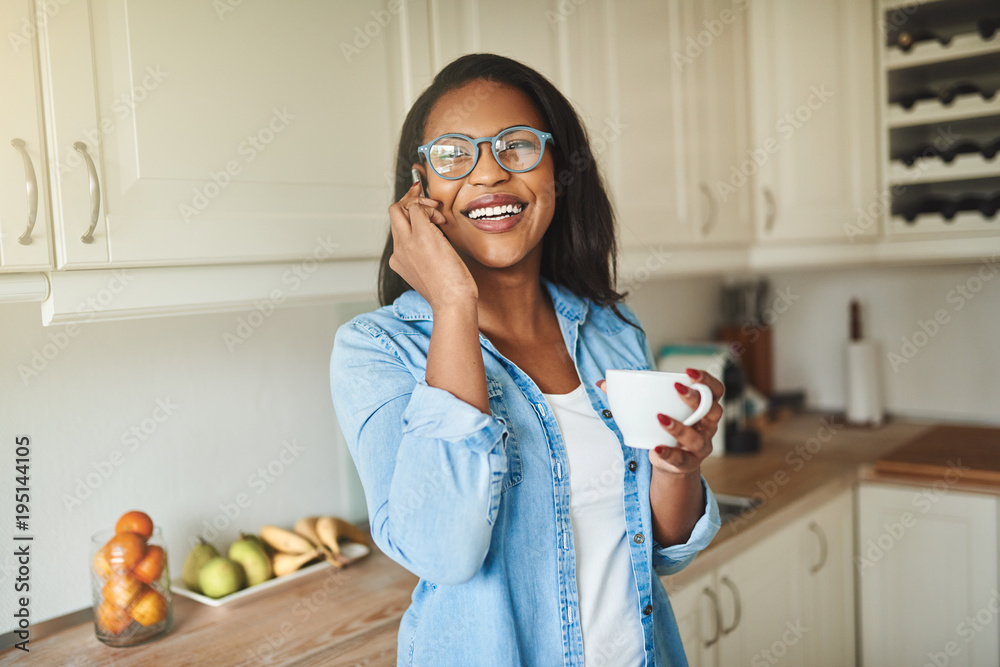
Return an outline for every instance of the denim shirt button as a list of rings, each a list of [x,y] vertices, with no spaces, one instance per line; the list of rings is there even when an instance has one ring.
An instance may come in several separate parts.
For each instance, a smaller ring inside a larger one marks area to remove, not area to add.
[[[637,467],[637,465],[635,461],[630,461],[628,465],[628,467],[629,471],[634,472],[636,471]]]
[[[607,418],[611,418],[612,417],[612,413],[609,409],[604,409],[602,412],[603,417]]]
[[[644,537],[642,533],[636,533],[633,538],[633,539],[636,544],[640,544],[644,542]]]
[[[646,615],[650,615],[652,612],[653,608],[651,604],[647,604],[643,609],[643,613]]]

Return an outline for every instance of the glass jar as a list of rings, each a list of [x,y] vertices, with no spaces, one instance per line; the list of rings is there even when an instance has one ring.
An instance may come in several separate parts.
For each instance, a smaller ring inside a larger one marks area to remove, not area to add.
[[[132,534],[117,537],[113,529],[99,531],[92,536],[90,555],[94,619],[96,636],[104,644],[114,647],[134,646],[152,641],[167,633],[172,625],[172,601],[167,556],[160,528],[156,527],[148,541]]]

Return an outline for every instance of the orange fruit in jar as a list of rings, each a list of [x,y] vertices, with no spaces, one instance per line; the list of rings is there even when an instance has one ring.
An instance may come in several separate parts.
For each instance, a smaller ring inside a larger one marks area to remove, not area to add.
[[[148,627],[159,623],[165,619],[167,615],[167,602],[164,596],[155,590],[147,587],[145,591],[135,603],[130,611],[131,618],[135,620],[144,626]]]
[[[99,626],[109,634],[113,635],[117,635],[123,632],[130,624],[132,619],[128,612],[105,602],[98,607],[96,614],[96,619]]]
[[[108,579],[113,573],[113,569],[110,562],[106,544],[105,546],[98,550],[93,559],[93,565],[94,571],[98,573],[102,580]]]
[[[124,611],[133,604],[144,592],[147,588],[145,584],[130,574],[116,574],[107,581],[102,589],[103,603]]]
[[[141,581],[147,584],[151,584],[155,581],[158,581],[163,571],[165,563],[165,552],[162,547],[155,545],[148,545],[145,555],[136,565],[132,571],[132,574]]]
[[[103,548],[107,550],[107,559],[114,571],[119,572],[130,570],[142,560],[146,552],[146,543],[144,538],[138,534],[130,532],[124,532],[113,536]]]
[[[140,535],[144,540],[148,540],[153,531],[153,523],[150,517],[144,512],[134,510],[124,513],[118,520],[115,530],[116,534],[120,534],[128,532]]]

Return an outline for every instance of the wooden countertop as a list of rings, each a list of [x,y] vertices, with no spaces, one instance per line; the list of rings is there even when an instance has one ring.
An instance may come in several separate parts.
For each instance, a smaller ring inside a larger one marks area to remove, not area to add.
[[[330,569],[312,574],[264,595],[220,608],[208,607],[181,596],[174,596],[174,627],[166,637],[147,645],[128,649],[112,649],[96,641],[92,622],[82,623],[43,638],[32,638],[30,655],[13,649],[0,654],[0,664],[104,665],[349,665],[395,666],[397,627],[418,579],[375,548],[371,556],[342,571]],[[744,457],[712,457],[703,464],[703,473],[715,493],[764,497],[765,503],[747,516],[724,525],[711,545],[680,573],[663,579],[668,592],[719,566],[736,554],[829,499],[858,480],[928,483],[927,479],[903,479],[874,473],[874,461],[935,425],[931,422],[895,421],[876,429],[850,427],[818,414],[802,414],[770,429],[764,434],[762,452]],[[1000,491],[976,486],[972,490]]]
[[[165,637],[145,645],[129,648],[111,648],[97,641],[92,620],[29,643],[30,654],[12,648],[0,655],[0,665],[17,664],[100,667],[114,665],[161,667],[179,665],[243,666],[258,665],[330,666],[347,665],[395,666],[396,662],[396,638],[400,618],[410,602],[410,595],[418,579],[375,548],[370,556],[344,569],[326,568],[260,595],[221,607],[210,607],[179,595],[173,595],[173,628]]]

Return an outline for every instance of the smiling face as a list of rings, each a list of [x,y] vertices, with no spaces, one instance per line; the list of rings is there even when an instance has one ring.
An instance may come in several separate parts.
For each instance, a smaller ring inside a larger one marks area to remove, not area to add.
[[[553,145],[546,145],[542,159],[533,170],[512,174],[499,165],[487,142],[479,144],[479,159],[472,171],[463,178],[453,180],[443,179],[425,164],[414,165],[424,173],[430,197],[442,202],[441,211],[447,221],[440,228],[469,267],[507,268],[529,258],[537,261],[540,257],[542,238],[551,222],[555,207]],[[541,114],[527,95],[518,89],[491,81],[477,80],[443,95],[432,108],[426,123],[422,144],[447,133],[459,133],[474,138],[495,135],[507,128],[522,125],[550,132]]]

